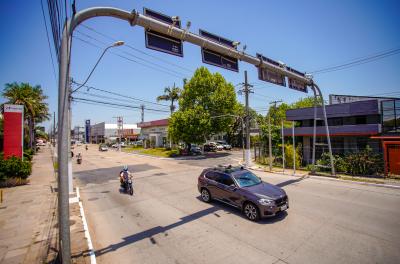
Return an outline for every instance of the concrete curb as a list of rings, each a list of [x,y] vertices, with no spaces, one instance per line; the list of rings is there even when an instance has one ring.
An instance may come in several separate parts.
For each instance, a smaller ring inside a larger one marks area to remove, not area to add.
[[[275,172],[271,172],[263,170],[264,169],[254,168],[250,167],[249,169],[252,170],[270,173],[272,174],[276,174],[288,176],[297,177],[297,178],[307,176],[312,179],[312,178],[317,179],[331,181],[335,181],[340,182],[357,184],[362,185],[372,186],[377,187],[381,187],[395,189],[400,189],[400,186],[388,184],[384,184],[372,183],[355,181],[349,180],[345,180],[333,178],[326,177],[322,176],[318,176],[306,174],[301,175],[297,174],[295,175],[279,173]]]
[[[77,197],[79,202],[80,212],[82,217],[83,227],[84,225],[85,236],[87,240],[89,252],[90,260],[91,264],[97,264],[93,246],[89,232],[88,226],[87,223],[85,216],[82,201],[81,203],[80,198],[79,187],[76,187],[76,189]]]

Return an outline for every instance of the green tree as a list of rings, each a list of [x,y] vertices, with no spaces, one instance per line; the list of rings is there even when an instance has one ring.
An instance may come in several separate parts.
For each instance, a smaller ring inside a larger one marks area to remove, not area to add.
[[[175,109],[175,107],[174,102],[178,100],[180,96],[182,90],[178,87],[175,86],[175,82],[173,86],[174,87],[165,87],[164,90],[164,94],[157,97],[157,101],[169,101],[171,102],[170,106],[171,116]]]
[[[228,132],[234,122],[234,118],[230,117],[211,118],[223,115],[234,115],[238,103],[237,102],[234,86],[226,81],[222,75],[218,73],[213,74],[208,71],[204,66],[196,70],[192,78],[185,82],[179,101],[179,110],[171,116],[169,127],[169,135],[176,141],[180,140],[186,143],[190,146],[190,143],[201,143],[205,141],[207,137],[220,132]]]
[[[24,117],[28,124],[29,134],[29,147],[33,149],[34,141],[34,131],[35,123],[39,123],[49,119],[48,105],[45,101],[48,97],[42,93],[43,91],[40,85],[32,86],[28,83],[19,83],[15,82],[13,83],[7,83],[3,91],[2,96],[8,99],[7,104],[15,104],[24,105]]]

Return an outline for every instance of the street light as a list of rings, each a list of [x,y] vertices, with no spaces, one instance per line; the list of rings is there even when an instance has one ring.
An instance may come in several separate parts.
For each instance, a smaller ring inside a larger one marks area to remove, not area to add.
[[[84,82],[78,87],[71,92],[71,94],[75,92],[85,85],[93,73],[99,63],[108,49],[115,47],[121,46],[124,45],[124,41],[116,41],[111,45],[105,48],[103,52],[99,58],[88,76]]]

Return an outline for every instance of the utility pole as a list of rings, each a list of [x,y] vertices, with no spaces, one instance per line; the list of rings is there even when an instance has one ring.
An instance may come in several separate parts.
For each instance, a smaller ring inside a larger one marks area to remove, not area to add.
[[[52,144],[53,142],[53,147],[55,147],[56,140],[55,139],[56,130],[55,129],[56,124],[55,117],[56,119],[55,114],[55,112],[53,112],[53,140]]]
[[[269,108],[268,115],[268,121],[269,145],[269,170],[272,171],[272,147],[271,124],[271,117],[270,110]],[[276,109],[276,104],[282,102],[282,100],[276,100],[278,101],[273,101],[268,104],[272,105],[272,104],[274,105],[274,109]]]
[[[284,139],[284,128],[283,121],[281,122],[281,126],[282,142],[282,159],[283,175],[285,171],[285,154]]]
[[[140,104],[141,110],[141,123],[145,122],[144,121],[144,112],[145,106],[143,103],[141,106]]]
[[[251,87],[254,87],[248,83],[247,75],[247,71],[244,71],[245,82],[243,84],[244,88],[239,91],[244,92],[245,96],[245,101],[246,117],[245,115],[246,121],[246,140],[245,159],[245,166],[247,167],[249,166],[251,161],[250,142],[250,122],[249,103],[249,93],[252,93]]]

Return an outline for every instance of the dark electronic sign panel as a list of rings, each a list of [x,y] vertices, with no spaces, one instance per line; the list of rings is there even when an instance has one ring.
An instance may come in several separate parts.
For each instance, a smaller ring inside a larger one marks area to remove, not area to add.
[[[175,38],[165,34],[154,31],[148,28],[145,32],[145,39],[147,48],[159,51],[178,56],[183,57],[183,45],[182,40]],[[152,18],[171,25],[175,24],[174,27],[181,28],[181,21],[179,20],[174,23],[174,21],[171,17],[165,15],[146,8],[144,8],[144,14]]]
[[[85,141],[86,143],[90,143],[90,120],[85,120]]]
[[[233,57],[229,56],[213,51],[210,50],[206,48],[202,48],[202,59],[203,63],[211,64],[212,65],[237,72],[239,71],[238,64],[238,59]],[[200,36],[204,37],[220,44],[236,49],[237,48],[233,45],[233,41],[232,41],[210,33],[203,30],[199,30]]]
[[[289,76],[288,80],[289,84],[289,88],[303,92],[307,93],[308,91],[307,87],[307,83],[301,80],[294,78],[290,78]],[[300,76],[305,77],[305,74],[294,69],[289,67],[287,67],[287,70]]]
[[[262,67],[258,67],[258,75],[259,79],[265,81],[273,83],[277,85],[286,86],[285,75],[282,74],[276,71],[266,68]],[[279,63],[273,60],[263,56],[260,54],[256,54],[258,58],[259,58],[263,61],[265,61],[274,65],[280,67]]]

